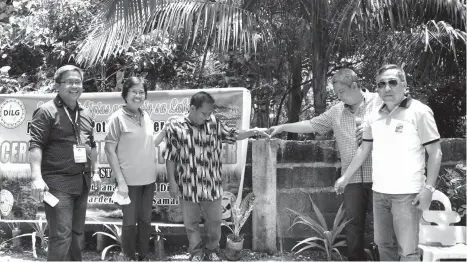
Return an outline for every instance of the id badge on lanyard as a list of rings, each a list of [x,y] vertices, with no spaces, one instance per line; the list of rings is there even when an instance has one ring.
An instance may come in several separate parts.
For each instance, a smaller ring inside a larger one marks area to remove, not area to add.
[[[78,144],[73,145],[73,151],[74,159],[75,163],[86,163],[87,161],[86,149],[84,145],[81,145],[79,131],[79,124],[78,122],[79,112],[76,112],[75,117],[75,121],[73,122],[67,108],[65,108],[65,111],[69,119],[72,124],[74,134]],[[76,125],[78,128],[78,130],[76,130]]]
[[[85,163],[87,162],[86,149],[84,145],[73,145],[74,159],[75,163]]]

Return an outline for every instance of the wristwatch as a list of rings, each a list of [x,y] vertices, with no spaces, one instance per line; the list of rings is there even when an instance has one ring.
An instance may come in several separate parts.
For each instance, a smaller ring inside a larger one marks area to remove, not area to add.
[[[432,186],[427,184],[424,186],[424,187],[433,193],[434,193],[436,189]]]

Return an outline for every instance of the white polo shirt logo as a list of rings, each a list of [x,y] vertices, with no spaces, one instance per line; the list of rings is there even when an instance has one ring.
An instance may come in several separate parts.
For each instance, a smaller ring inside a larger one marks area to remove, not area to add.
[[[395,130],[396,133],[402,133],[403,131],[404,125],[402,123],[398,123]]]

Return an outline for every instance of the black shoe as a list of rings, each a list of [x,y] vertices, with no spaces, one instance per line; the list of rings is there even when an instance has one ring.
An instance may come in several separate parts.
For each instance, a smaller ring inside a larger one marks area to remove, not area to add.
[[[143,256],[145,257],[139,256],[138,257],[138,261],[150,261],[148,257],[149,256]]]

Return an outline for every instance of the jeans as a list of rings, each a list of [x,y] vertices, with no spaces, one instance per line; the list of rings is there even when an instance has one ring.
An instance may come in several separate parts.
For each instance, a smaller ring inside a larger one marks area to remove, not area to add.
[[[189,201],[181,200],[181,206],[183,219],[186,230],[189,243],[189,247],[188,251],[192,256],[197,255],[201,255],[204,253],[209,254],[217,251],[221,237],[222,211],[221,198],[213,201],[206,201],[198,203],[194,203]],[[207,236],[206,241],[202,241],[199,225],[201,218],[201,207],[205,212],[206,216],[204,226]]]
[[[347,246],[347,256],[349,261],[364,261],[367,259],[364,249],[364,235],[366,218],[367,212],[372,210],[372,183],[355,183],[346,185],[344,192],[344,206],[346,214],[346,219],[350,219],[350,222],[347,224],[345,229]]]
[[[122,246],[125,256],[130,259],[136,260],[136,243],[138,243],[138,255],[142,258],[146,257],[149,252],[149,243],[152,232],[151,222],[152,204],[154,195],[155,183],[141,186],[128,186],[128,193],[131,203],[127,205],[122,205],[123,218],[122,231]],[[137,223],[139,227],[135,227]]]
[[[417,194],[386,194],[373,192],[374,231],[374,236],[375,242],[378,246],[381,261],[395,261],[400,259],[402,261],[420,261],[420,254],[418,246],[419,240],[419,224],[422,213],[412,202]]]
[[[82,261],[81,250],[82,248],[80,238],[84,231],[87,203],[87,201],[90,187],[83,181],[83,192],[79,195],[73,195],[50,188],[49,192],[60,200],[55,207],[45,204],[45,212],[49,230],[49,240],[47,256],[47,261]]]

